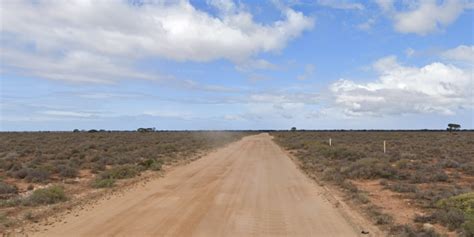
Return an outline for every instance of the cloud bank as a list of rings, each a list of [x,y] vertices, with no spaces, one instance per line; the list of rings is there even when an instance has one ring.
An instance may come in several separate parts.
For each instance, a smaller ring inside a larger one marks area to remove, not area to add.
[[[456,110],[473,106],[472,81],[472,70],[468,68],[463,68],[450,64],[435,62],[421,67],[407,66],[401,65],[394,56],[390,56],[381,59],[374,63],[373,67],[378,75],[378,79],[372,82],[364,83],[358,83],[354,81],[342,79],[332,84],[330,89],[334,96],[335,104],[343,109],[346,115],[353,116],[362,116],[366,115],[373,116],[395,115],[406,114],[424,114],[428,113],[449,115],[454,114]]]
[[[6,1],[0,5],[2,14],[2,54],[6,68],[49,79],[60,79],[76,81],[110,81],[119,74],[128,78],[143,78],[147,75],[137,74],[130,69],[136,60],[149,57],[154,57],[176,61],[186,61],[205,62],[224,58],[238,64],[263,52],[277,52],[285,47],[288,42],[313,26],[313,19],[290,8],[281,8],[281,19],[267,24],[256,22],[250,12],[230,1],[209,1],[209,6],[214,7],[218,14],[213,15],[192,5],[189,1],[97,1],[87,0],[53,1],[48,0],[32,1]],[[96,71],[88,71],[92,63]]]

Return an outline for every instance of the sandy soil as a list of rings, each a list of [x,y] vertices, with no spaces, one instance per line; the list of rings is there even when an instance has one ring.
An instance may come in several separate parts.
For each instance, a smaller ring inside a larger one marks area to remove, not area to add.
[[[370,230],[375,227],[357,227],[358,220],[350,219],[343,213],[348,211],[334,205],[324,195],[326,191],[315,184],[301,172],[282,150],[273,142],[268,134],[260,134],[242,139],[187,165],[174,169],[166,174],[164,178],[157,179],[123,194],[98,203],[96,206],[68,214],[61,218],[61,222],[52,224],[31,235],[38,236],[326,236],[375,236],[374,231],[367,235],[361,234],[361,230]]]
[[[410,199],[406,199],[400,194],[384,188],[384,186],[380,184],[380,180],[353,180],[352,183],[362,190],[368,193],[368,198],[370,199],[371,203],[381,208],[383,212],[388,214],[394,218],[395,223],[400,224],[413,224],[416,215],[420,215],[422,216],[427,214],[420,208],[415,206]],[[439,224],[435,224],[434,227],[437,232],[449,237],[458,235],[454,231],[450,231],[445,227]]]

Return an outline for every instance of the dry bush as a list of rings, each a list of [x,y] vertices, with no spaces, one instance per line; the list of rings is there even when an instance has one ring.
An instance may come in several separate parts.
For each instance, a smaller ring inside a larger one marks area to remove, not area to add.
[[[52,204],[68,200],[64,192],[64,188],[60,186],[51,186],[51,187],[35,190],[30,196],[23,200],[23,204],[26,205],[37,205]]]
[[[1,195],[17,194],[18,193],[18,189],[15,185],[11,185],[0,181],[0,198],[1,200]]]
[[[399,193],[405,198],[411,199],[418,206],[433,216],[418,217],[417,221],[428,220],[435,221],[460,231],[467,233],[470,228],[474,229],[474,223],[463,220],[467,216],[453,209],[440,207],[437,203],[442,200],[473,191],[474,185],[468,183],[474,177],[474,132],[459,132],[455,133],[441,132],[375,132],[371,131],[331,132],[301,131],[297,132],[274,132],[275,141],[288,150],[295,150],[302,169],[313,177],[319,177],[323,180],[339,186],[347,190],[352,198],[359,203],[363,204],[367,202],[357,189],[348,184],[348,180],[360,179],[364,180],[382,180],[381,184],[386,188]],[[434,236],[430,233],[401,227],[397,230],[405,236],[419,236],[412,233],[422,236]],[[375,215],[378,223],[387,223],[384,216]],[[383,140],[387,141],[387,153],[383,153]],[[332,146],[329,146],[328,138],[332,138]]]

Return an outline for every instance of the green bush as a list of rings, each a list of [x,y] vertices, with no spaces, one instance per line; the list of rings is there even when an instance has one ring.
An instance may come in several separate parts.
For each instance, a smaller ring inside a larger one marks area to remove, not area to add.
[[[91,186],[94,188],[109,188],[114,186],[115,180],[113,179],[98,179],[94,180]]]
[[[48,204],[52,204],[64,201],[68,200],[67,199],[66,195],[65,195],[63,187],[59,186],[52,186],[47,188],[35,190],[31,195],[24,200],[26,205],[37,205]]]
[[[160,160],[152,159],[149,159],[142,161],[138,164],[144,167],[144,169],[152,170],[156,171],[161,170],[163,162]]]
[[[100,179],[121,179],[132,178],[139,174],[139,171],[137,167],[133,165],[119,165],[121,166],[116,166],[109,170],[103,171],[100,175]]]
[[[463,234],[466,236],[474,236],[474,220],[470,219],[472,220],[469,220],[462,224]]]
[[[462,228],[464,232],[467,236],[474,236],[474,192],[467,193],[440,200],[437,202],[437,206],[442,209],[436,213],[435,212],[435,217],[439,222],[444,223],[451,229]]]

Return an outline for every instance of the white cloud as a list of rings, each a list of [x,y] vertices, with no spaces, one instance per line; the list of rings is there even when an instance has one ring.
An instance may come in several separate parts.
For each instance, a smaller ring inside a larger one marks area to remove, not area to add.
[[[318,4],[324,6],[333,8],[337,9],[348,10],[363,10],[366,8],[360,3],[359,3],[349,0],[318,0]]]
[[[380,75],[376,81],[367,83],[359,83],[349,80],[342,79],[331,85],[331,91],[334,96],[336,105],[344,109],[346,114],[352,116],[366,115],[377,116],[392,114],[425,113],[448,114],[453,114],[459,109],[473,106],[472,86],[472,75],[469,69],[463,69],[452,65],[435,62],[422,67],[411,67],[400,65],[394,56],[379,59],[373,66],[374,70]]]
[[[421,35],[425,35],[440,30],[454,22],[466,9],[472,8],[472,5],[468,1],[460,0],[446,0],[439,3],[435,0],[431,0],[405,1],[400,4],[402,9],[397,9],[394,4],[394,0],[379,0],[376,1],[379,6],[394,22],[394,28],[401,33],[415,33]]]
[[[391,11],[393,8],[394,0],[375,0],[375,1],[383,11]]]
[[[155,57],[178,61],[190,61],[205,62],[218,59],[226,59],[238,64],[256,56],[263,52],[277,52],[285,47],[288,42],[313,26],[313,19],[290,8],[281,8],[282,19],[266,24],[256,22],[251,14],[242,7],[238,7],[232,0],[209,1],[209,4],[217,8],[219,12],[218,16],[214,16],[202,10],[195,8],[189,1],[147,1],[143,4],[132,4],[126,1],[101,1],[83,0],[61,1],[46,0],[32,1],[5,1],[0,6],[2,17],[1,27],[2,41],[1,57],[3,57],[2,70],[14,68],[26,74],[32,74],[45,78],[78,81],[111,81],[119,75],[130,78],[156,78],[156,75],[144,75],[133,71],[133,65],[137,60],[149,57]],[[77,69],[86,69],[85,73]]]
[[[222,58],[238,61],[261,52],[277,51],[283,48],[289,40],[300,35],[303,31],[312,27],[314,21],[301,13],[288,8],[282,12],[284,19],[266,25],[255,22],[250,13],[242,10],[228,11],[220,17],[215,17],[196,8],[187,1],[181,1],[173,3],[164,3],[158,1],[140,6],[132,6],[123,1],[90,1],[78,0],[70,2],[62,1],[45,1],[34,3],[26,1],[9,1],[2,4],[2,31],[15,35],[15,39],[28,43],[34,43],[37,48],[50,51],[77,48],[108,55],[124,55],[129,56],[154,55],[180,61],[186,60],[201,61],[207,61]],[[221,3],[218,8],[234,8],[230,1],[211,1]]]
[[[357,28],[361,30],[367,31],[370,30],[375,23],[375,19],[373,18],[368,19],[367,21],[357,25]]]
[[[236,69],[242,72],[247,72],[257,70],[273,70],[278,68],[277,66],[273,64],[266,60],[262,59],[249,59],[240,63],[235,66]]]
[[[447,50],[441,54],[441,56],[447,59],[460,62],[465,62],[469,63],[474,64],[474,47],[473,45],[469,46],[463,45],[461,45],[457,47],[452,49]]]
[[[120,79],[131,78],[135,78],[147,80],[154,80],[163,79],[165,76],[151,75],[138,72],[128,68],[128,62],[122,62],[118,59],[98,55],[83,51],[70,51],[59,57],[55,57],[54,55],[31,52],[20,51],[2,47],[0,55],[3,59],[2,64],[2,68],[7,68],[29,76],[36,76],[53,80],[63,80],[71,82],[111,83]]]

